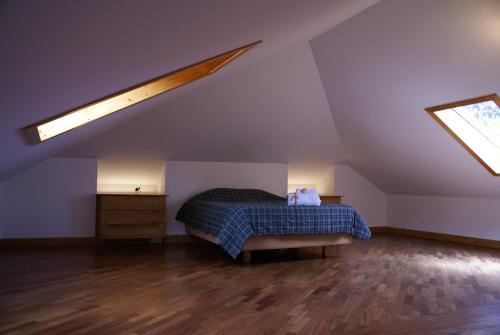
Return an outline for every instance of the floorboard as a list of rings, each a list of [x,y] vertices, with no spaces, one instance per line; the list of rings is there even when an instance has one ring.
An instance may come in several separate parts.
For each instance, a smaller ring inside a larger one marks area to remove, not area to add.
[[[60,247],[0,250],[0,334],[298,334],[399,335],[426,334],[439,335],[500,334],[500,251],[381,234],[368,241],[356,241],[351,245],[330,248],[327,259],[321,259],[321,250],[258,252],[253,255],[252,264],[246,265],[231,259],[215,246],[201,244],[162,246],[114,246]]]

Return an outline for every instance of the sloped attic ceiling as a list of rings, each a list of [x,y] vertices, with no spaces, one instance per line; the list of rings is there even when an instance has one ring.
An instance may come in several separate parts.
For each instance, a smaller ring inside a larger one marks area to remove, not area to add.
[[[178,160],[265,162],[311,161],[334,162],[342,159],[338,136],[309,44],[305,42],[276,52],[259,61],[247,65],[172,99],[167,103],[122,124],[60,154],[65,157],[85,157],[108,158],[115,156],[141,158],[145,157]]]
[[[387,192],[409,194],[496,197],[500,197],[500,178],[494,177],[428,115],[423,108],[444,103],[500,92],[500,0],[422,0],[414,1],[384,0],[348,21],[314,39],[311,43],[347,160],[355,168]]]
[[[199,1],[195,0],[171,1],[157,0],[135,1],[111,0],[106,1],[90,0],[67,1],[63,0],[32,1],[24,0],[11,0],[0,3],[0,41],[2,50],[0,64],[2,98],[0,102],[0,180],[37,160],[43,159],[105,131],[155,106],[161,106],[172,97],[180,93],[174,92],[138,105],[35,147],[26,147],[15,130],[157,76],[256,40],[264,40],[262,46],[248,54],[243,61],[230,65],[234,68],[257,60],[272,52],[312,37],[340,23],[378,1],[375,0],[316,0],[312,1],[292,0],[257,1],[231,0]],[[202,81],[209,81],[232,70],[224,68],[221,73]],[[182,89],[181,93],[197,86],[191,85]]]

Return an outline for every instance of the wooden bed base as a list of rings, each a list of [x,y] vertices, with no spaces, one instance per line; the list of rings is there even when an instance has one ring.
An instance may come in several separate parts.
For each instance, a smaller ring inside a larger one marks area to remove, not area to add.
[[[253,236],[248,239],[242,248],[243,254],[243,263],[251,263],[251,251],[256,250],[284,249],[291,248],[316,247],[322,247],[322,254],[323,258],[326,257],[326,252],[325,247],[328,246],[348,244],[352,244],[352,237],[345,234],[336,234],[332,235],[326,234],[305,234],[301,235],[277,235]],[[203,231],[187,226],[186,225],[187,232],[192,235],[210,242],[219,245],[219,241],[217,237],[203,232]]]

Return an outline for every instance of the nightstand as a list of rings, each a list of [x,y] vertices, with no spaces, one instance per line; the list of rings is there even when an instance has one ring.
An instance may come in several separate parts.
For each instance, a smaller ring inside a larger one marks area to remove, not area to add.
[[[322,204],[341,204],[341,201],[343,196],[335,195],[320,195],[321,203]]]
[[[97,194],[96,211],[96,237],[100,239],[128,239],[163,238],[165,235],[165,195],[134,194]]]

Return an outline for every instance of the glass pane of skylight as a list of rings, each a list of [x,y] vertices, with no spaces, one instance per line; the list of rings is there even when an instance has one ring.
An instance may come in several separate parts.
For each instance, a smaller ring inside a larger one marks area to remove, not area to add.
[[[490,140],[494,143],[500,146],[500,109],[493,100],[472,105],[457,107],[453,109]]]
[[[437,111],[435,115],[442,121],[487,165],[498,175],[500,172],[500,109],[494,101],[487,101],[474,104]]]

